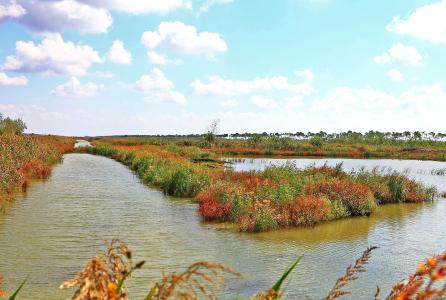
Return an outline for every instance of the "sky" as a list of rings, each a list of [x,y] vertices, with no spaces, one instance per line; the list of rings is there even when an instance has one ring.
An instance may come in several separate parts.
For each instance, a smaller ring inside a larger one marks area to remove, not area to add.
[[[0,114],[23,119],[28,125],[28,132],[70,135],[169,134],[201,133],[212,120],[219,119],[221,133],[324,131],[328,132],[377,130],[384,131],[446,131],[446,1],[398,0],[276,0],[18,0],[0,0]]]

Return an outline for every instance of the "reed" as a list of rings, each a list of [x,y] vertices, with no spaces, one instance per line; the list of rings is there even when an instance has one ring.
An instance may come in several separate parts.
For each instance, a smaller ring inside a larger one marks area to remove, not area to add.
[[[55,164],[61,160],[62,154],[73,150],[74,140],[70,138],[47,136],[35,136],[11,134],[2,134],[0,137],[0,206],[5,200],[14,198],[14,193],[19,187],[25,192],[31,180],[47,178],[51,172],[51,166]]]
[[[103,254],[92,259],[81,272],[72,279],[62,284],[60,289],[78,287],[71,299],[76,300],[103,299],[116,299],[123,300],[128,298],[125,288],[125,281],[131,278],[132,272],[143,267],[144,261],[133,265],[131,261],[131,252],[125,243],[115,240],[108,246],[108,250]],[[222,288],[225,276],[231,275],[242,280],[242,275],[232,269],[220,264],[201,261],[194,263],[188,267],[185,271],[166,274],[160,280],[147,288],[148,293],[145,299],[150,300],[184,299],[188,300],[205,299],[219,299],[218,291]],[[390,300],[405,300],[418,299],[423,300],[443,299],[446,292],[446,252],[440,255],[435,255],[420,263],[417,271],[406,280],[396,283],[385,299]],[[324,300],[340,299],[347,295],[356,296],[345,289],[352,282],[359,279],[359,274],[366,274],[366,267],[369,263],[372,252],[378,248],[373,246],[366,249],[353,265],[347,267],[344,275],[338,278],[333,287],[324,298]],[[285,281],[302,260],[301,256],[288,268],[284,272],[272,287],[254,294],[250,299],[255,300],[276,300],[286,297],[282,291],[282,287]],[[371,291],[378,300],[382,290],[378,287],[375,291]]]
[[[270,167],[260,172],[236,172],[222,168],[218,161],[214,164],[209,165],[209,161],[196,160],[189,145],[182,150],[171,144],[160,146],[139,144],[123,145],[121,141],[100,140],[96,142],[96,146],[87,150],[91,153],[106,156],[119,161],[130,167],[145,183],[159,188],[168,195],[194,198],[199,204],[199,212],[204,221],[236,223],[241,231],[256,232],[272,230],[286,227],[313,226],[321,222],[348,217],[372,215],[378,204],[431,201],[436,197],[436,191],[412,180],[402,174],[394,173],[382,173],[375,170],[370,172],[362,171],[351,173],[344,172],[341,165],[333,167],[326,166],[301,169],[292,164],[279,167]]]

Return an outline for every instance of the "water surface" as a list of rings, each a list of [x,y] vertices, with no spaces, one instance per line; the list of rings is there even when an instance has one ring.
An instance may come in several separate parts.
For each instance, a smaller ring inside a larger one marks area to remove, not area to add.
[[[219,262],[233,267],[245,275],[243,280],[229,279],[223,294],[228,297],[239,293],[243,297],[272,285],[284,269],[300,255],[304,255],[303,261],[293,274],[286,290],[287,299],[321,299],[335,281],[366,247],[372,245],[381,247],[373,254],[367,273],[348,288],[357,295],[346,299],[372,298],[377,284],[386,292],[392,284],[415,270],[417,261],[431,254],[446,249],[446,205],[444,201],[422,205],[395,205],[383,206],[374,216],[336,221],[311,228],[288,230],[258,234],[244,234],[226,230],[219,230],[215,225],[203,225],[196,213],[197,207],[191,201],[167,197],[157,190],[146,187],[124,166],[110,159],[84,154],[70,154],[65,156],[62,164],[56,167],[50,179],[33,184],[25,195],[7,207],[5,214],[0,215],[0,272],[5,278],[7,290],[13,290],[26,276],[30,277],[19,299],[65,299],[71,292],[61,292],[57,288],[60,283],[74,276],[90,258],[96,255],[103,249],[104,241],[116,237],[124,239],[134,251],[135,259],[147,259],[147,264],[130,282],[130,299],[143,299],[146,290],[155,280],[159,279],[162,271],[180,270],[195,261],[204,260]],[[443,168],[442,162],[426,166],[423,179],[445,190],[445,177],[430,175],[429,168]]]

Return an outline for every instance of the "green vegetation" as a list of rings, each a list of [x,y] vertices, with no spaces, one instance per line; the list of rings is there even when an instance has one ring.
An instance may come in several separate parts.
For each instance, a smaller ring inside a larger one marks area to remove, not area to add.
[[[27,129],[26,125],[23,120],[19,119],[4,118],[2,114],[0,112],[0,135],[9,133],[12,134],[21,134]]]
[[[246,156],[261,155],[269,155],[317,157],[371,158],[390,158],[446,161],[446,134],[442,133],[408,132],[383,132],[371,131],[366,133],[348,132],[330,134],[323,132],[306,134],[301,132],[281,134],[277,133],[271,134],[265,133],[259,134],[255,133],[233,134],[218,134],[218,123],[214,123],[214,130],[209,129],[204,135],[170,136],[137,136],[120,138],[121,143],[136,143],[140,145],[175,145],[181,148],[192,146],[221,155],[242,155]]]
[[[109,157],[119,161],[130,167],[145,183],[159,188],[167,194],[182,197],[194,197],[199,204],[199,211],[204,221],[230,222],[237,224],[241,231],[259,232],[286,227],[305,226],[312,226],[321,222],[348,217],[371,215],[378,204],[393,203],[433,201],[436,195],[435,189],[426,187],[399,173],[383,174],[376,170],[369,172],[348,173],[342,170],[342,164],[333,168],[326,166],[301,169],[292,164],[280,167],[270,167],[260,172],[236,172],[220,168],[216,159],[212,165],[206,161],[196,160],[196,147],[192,146],[181,148],[170,143],[165,146],[142,145],[137,142],[133,145],[127,140],[124,147],[122,140],[108,140],[97,141],[96,147],[88,149],[90,153]]]

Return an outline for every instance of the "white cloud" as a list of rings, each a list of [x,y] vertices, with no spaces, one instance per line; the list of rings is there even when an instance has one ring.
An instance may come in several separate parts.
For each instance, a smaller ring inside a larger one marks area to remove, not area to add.
[[[34,42],[16,41],[16,54],[8,57],[2,67],[3,70],[27,73],[40,73],[50,75],[58,74],[59,75],[73,75],[75,76],[84,75],[93,63],[101,63],[102,61],[96,51],[88,45],[76,44],[72,42],[64,42],[60,34],[50,34],[45,36],[41,43],[36,45]]]
[[[289,109],[293,109],[297,107],[301,107],[304,105],[304,101],[303,96],[299,95],[296,96],[290,97],[289,97],[285,99],[285,103],[287,108]]]
[[[301,70],[295,71],[296,76],[300,76],[305,78],[307,82],[311,83],[312,82],[314,81],[314,72],[312,70],[308,69],[303,69],[305,70]]]
[[[67,82],[56,87],[52,92],[52,94],[59,97],[76,98],[80,98],[91,97],[96,95],[101,86],[95,84],[91,82],[85,84],[81,84],[81,82],[75,77],[71,77]]]
[[[157,51],[148,51],[147,54],[149,61],[154,64],[163,65],[167,65],[169,62],[168,58],[164,55],[156,52]]]
[[[259,95],[255,95],[257,96],[252,96],[250,99],[250,101],[254,103],[257,107],[267,109],[271,109],[276,108],[279,106],[276,100],[271,98],[264,97]]]
[[[13,77],[9,77],[7,74],[0,72],[0,86],[22,86],[27,85],[28,81],[26,77],[24,76]]]
[[[403,81],[404,79],[404,78],[403,74],[399,71],[395,69],[391,69],[387,72],[387,76],[393,80],[396,81]]]
[[[191,9],[193,4],[189,1],[183,0],[120,0],[78,0],[90,5],[134,14],[153,13],[160,13],[164,14],[178,9]]]
[[[207,12],[210,8],[216,5],[223,5],[230,4],[234,2],[234,0],[207,0],[200,6],[199,11],[199,13],[203,13]]]
[[[384,64],[392,62],[403,63],[401,64],[416,66],[422,66],[423,64],[422,62],[423,58],[416,48],[412,46],[406,46],[401,43],[397,43],[391,47],[388,51],[381,55],[374,58],[376,63]]]
[[[179,59],[172,60],[167,57],[167,55],[159,53],[155,51],[148,51],[147,54],[149,61],[154,64],[159,65],[164,65],[173,64],[178,65],[182,64],[182,61]]]
[[[115,40],[112,45],[108,53],[108,59],[113,62],[119,64],[130,64],[132,60],[132,56],[130,51],[125,48],[123,42],[119,40]]]
[[[4,18],[17,18],[26,14],[26,10],[14,0],[10,0],[12,1],[0,1],[0,20]]]
[[[139,91],[144,94],[144,100],[149,103],[154,103],[169,102],[184,105],[187,103],[185,96],[179,92],[175,90],[175,86],[170,80],[166,78],[163,72],[159,69],[155,68],[149,74],[145,74],[141,76],[139,80],[135,84],[135,88]]]
[[[147,31],[142,34],[141,43],[150,50],[157,50],[173,52],[181,54],[194,55],[202,54],[206,55],[210,58],[212,58],[216,52],[225,52],[228,48],[225,42],[218,33],[206,32],[197,32],[197,30],[194,26],[186,25],[181,22],[177,21],[175,22],[162,22],[158,27],[157,31]]]
[[[226,107],[235,107],[239,105],[239,101],[235,99],[228,99],[224,100],[219,103],[221,105],[219,106]]]
[[[107,71],[96,71],[95,73],[91,74],[94,78],[95,77],[100,78],[111,79],[115,77],[115,74],[111,72]]]
[[[65,30],[71,30],[92,33],[105,33],[112,24],[112,18],[109,12],[104,9],[95,7],[73,0],[51,0],[41,1],[19,0],[17,1],[27,12],[17,21],[38,32],[61,32]]]
[[[415,10],[406,20],[401,18],[400,16],[395,16],[387,26],[386,29],[391,32],[402,35],[406,35],[429,41],[438,44],[446,44],[446,0],[441,1],[423,6]]]
[[[233,97],[242,95],[246,95],[254,93],[264,92],[281,91],[307,95],[311,94],[313,90],[311,82],[314,76],[312,72],[308,70],[302,71],[297,71],[296,74],[300,76],[304,75],[306,78],[305,82],[301,83],[290,83],[288,78],[284,76],[267,77],[263,78],[258,78],[251,80],[231,80],[225,79],[219,76],[210,76],[207,83],[197,80],[196,80],[190,84],[195,94],[202,95],[206,95],[224,97]]]

